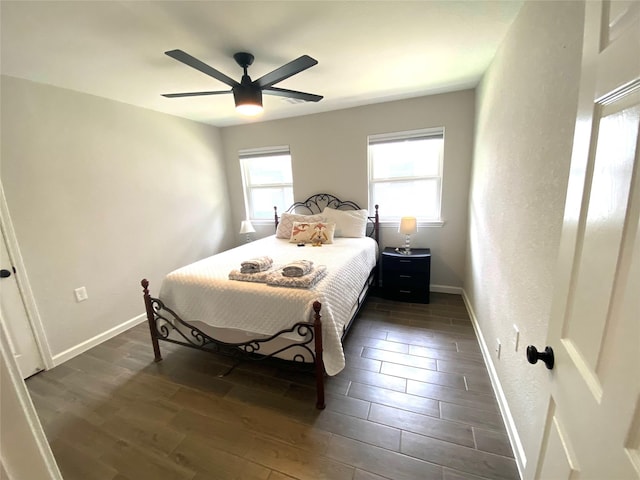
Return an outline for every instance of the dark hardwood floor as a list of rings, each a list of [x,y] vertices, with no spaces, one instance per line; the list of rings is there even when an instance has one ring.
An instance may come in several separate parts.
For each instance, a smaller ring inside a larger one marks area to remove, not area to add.
[[[283,371],[273,364],[243,364],[223,379],[217,376],[231,365],[230,359],[161,342],[164,360],[155,365],[146,324],[142,324],[53,369],[28,379],[27,385],[65,480],[116,480],[295,479],[326,480],[437,479],[519,479],[512,452],[470,320],[459,295],[433,294],[431,305],[406,304],[370,297],[345,341],[347,367],[338,375],[327,379],[327,409],[315,410],[314,376]]]

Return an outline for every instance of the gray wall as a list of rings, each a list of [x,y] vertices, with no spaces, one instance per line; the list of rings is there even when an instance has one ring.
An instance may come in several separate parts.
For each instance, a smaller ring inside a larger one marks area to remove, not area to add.
[[[292,156],[294,184],[294,200],[301,201],[316,193],[331,193],[344,200],[353,200],[364,208],[368,207],[367,135],[374,134],[441,126],[445,126],[445,158],[444,162],[442,215],[445,222],[444,227],[429,227],[420,230],[412,239],[413,247],[430,247],[432,251],[432,285],[461,288],[464,276],[465,241],[467,230],[467,202],[473,144],[475,96],[473,89],[458,92],[378,104],[294,118],[223,128],[222,132],[234,225],[237,231],[245,214],[238,151],[242,149],[289,144]],[[383,246],[404,244],[404,238],[397,233],[397,222],[385,226],[381,233]],[[274,233],[272,224],[257,228],[259,237]],[[380,205],[383,214],[385,205]]]
[[[144,312],[139,280],[146,276],[158,290],[162,277],[170,270],[232,246],[235,238],[230,232],[230,212],[219,132],[216,128],[89,95],[3,76],[1,112],[1,179],[17,238],[49,345],[54,357],[84,344]],[[87,287],[89,299],[76,304],[74,288]]]
[[[546,406],[544,402],[548,383],[547,369],[527,364],[524,350],[529,343],[544,348],[554,287],[554,274],[561,230],[577,103],[584,8],[582,2],[526,2],[478,89],[477,98],[475,151],[469,203],[469,235],[464,290],[480,329],[512,417],[511,421],[522,443],[515,447],[526,478],[532,478],[537,461]],[[519,350],[515,351],[514,323],[520,330]],[[498,360],[495,349],[498,338],[502,343],[502,355]]]

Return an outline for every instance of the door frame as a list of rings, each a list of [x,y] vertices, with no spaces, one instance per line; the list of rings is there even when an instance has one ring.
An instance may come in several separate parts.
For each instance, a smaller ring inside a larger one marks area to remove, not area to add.
[[[42,359],[46,370],[52,369],[55,365],[49,345],[46,338],[44,327],[34,297],[20,250],[11,219],[1,179],[0,181],[0,226],[5,236],[4,240],[13,266],[20,274],[15,276],[20,294],[22,298],[29,325],[33,333],[40,356]],[[0,321],[8,321],[8,319],[4,320],[0,318]]]
[[[9,429],[18,442],[6,442],[2,444],[0,459],[0,477],[15,475],[21,478],[33,478],[34,473],[40,478],[51,480],[63,480],[62,476],[44,431],[17,363],[9,346],[4,321],[0,314],[0,366],[2,370],[3,398],[3,414],[8,416],[3,421],[2,428]]]

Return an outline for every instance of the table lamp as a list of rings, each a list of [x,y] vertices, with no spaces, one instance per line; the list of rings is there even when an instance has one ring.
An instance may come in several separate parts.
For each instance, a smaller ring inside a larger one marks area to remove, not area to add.
[[[249,220],[245,220],[241,222],[241,228],[239,233],[242,234],[246,234],[246,242],[248,243],[251,241],[250,234],[255,232],[255,230],[253,226]]]
[[[410,235],[417,233],[417,219],[414,217],[402,217],[400,221],[399,233],[406,235],[404,250],[399,250],[400,253],[406,254],[410,254]]]

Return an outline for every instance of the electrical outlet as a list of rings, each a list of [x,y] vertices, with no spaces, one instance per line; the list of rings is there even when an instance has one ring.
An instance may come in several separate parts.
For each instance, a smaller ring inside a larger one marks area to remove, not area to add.
[[[514,331],[514,351],[517,352],[519,347],[519,337],[520,333],[518,327],[514,323],[513,327]]]
[[[74,290],[77,302],[81,302],[88,299],[88,296],[87,291],[85,287],[80,287]]]
[[[496,350],[495,348],[497,359],[500,359],[501,353],[501,343],[499,339],[496,339]]]

